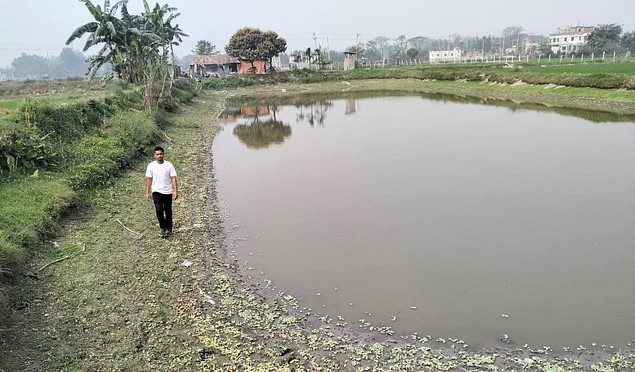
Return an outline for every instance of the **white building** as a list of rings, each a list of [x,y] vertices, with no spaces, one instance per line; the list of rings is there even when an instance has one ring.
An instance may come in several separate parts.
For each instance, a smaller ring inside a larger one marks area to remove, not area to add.
[[[556,33],[549,35],[549,44],[553,52],[559,54],[568,54],[577,52],[581,47],[587,43],[588,37],[595,28],[592,26],[576,26],[561,30]]]
[[[461,62],[462,53],[461,49],[455,48],[451,50],[431,51],[429,53],[429,62],[432,63],[455,62]]]

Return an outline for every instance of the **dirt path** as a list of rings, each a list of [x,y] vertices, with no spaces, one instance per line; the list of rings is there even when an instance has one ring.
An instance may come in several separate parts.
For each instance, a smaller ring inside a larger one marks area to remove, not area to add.
[[[222,220],[216,198],[210,143],[219,127],[216,119],[223,109],[228,93],[203,95],[178,118],[178,123],[166,132],[166,157],[176,165],[181,185],[181,197],[175,206],[175,235],[169,240],[160,239],[153,219],[153,205],[143,200],[143,173],[147,159],[142,161],[111,187],[91,196],[90,207],[79,207],[63,220],[59,236],[51,243],[71,253],[71,258],[51,265],[32,276],[22,278],[12,320],[0,333],[0,371],[100,370],[320,371],[355,370],[430,371],[453,370],[585,370],[603,361],[602,370],[630,370],[635,364],[634,352],[614,353],[581,351],[570,355],[557,355],[540,350],[514,349],[471,350],[458,344],[436,342],[414,335],[405,339],[374,333],[357,333],[349,326],[337,325],[298,307],[296,300],[275,289],[245,281],[237,274],[236,263],[226,257],[223,245]],[[53,259],[45,257],[34,265],[34,271]]]

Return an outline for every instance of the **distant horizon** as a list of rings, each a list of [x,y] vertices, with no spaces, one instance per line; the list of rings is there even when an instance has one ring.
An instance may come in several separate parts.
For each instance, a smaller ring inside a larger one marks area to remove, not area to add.
[[[632,18],[632,5],[624,0],[611,0],[600,3],[588,0],[551,2],[537,0],[529,4],[516,4],[512,7],[502,0],[431,0],[423,4],[414,0],[404,0],[398,4],[384,0],[349,0],[343,3],[332,0],[323,0],[319,5],[303,4],[289,0],[273,0],[268,3],[265,12],[260,2],[248,1],[239,9],[231,4],[210,4],[189,0],[160,1],[176,8],[180,16],[174,20],[189,37],[184,39],[182,44],[174,49],[179,59],[189,54],[198,40],[208,40],[222,53],[232,34],[241,27],[252,27],[276,32],[287,41],[287,52],[318,47],[335,51],[342,51],[358,42],[364,43],[379,36],[385,36],[392,40],[403,34],[408,39],[419,36],[435,39],[450,39],[455,35],[475,37],[499,36],[505,27],[520,26],[528,34],[547,36],[561,29],[576,26],[596,26],[606,24],[619,24],[627,32],[635,30]],[[0,0],[4,16],[0,25],[0,68],[9,68],[13,60],[23,53],[45,57],[58,55],[65,46],[64,42],[76,28],[93,20],[84,4],[75,0],[63,0],[59,2],[42,2],[38,0]],[[141,0],[129,0],[129,12],[138,14],[142,11]],[[85,40],[78,40],[69,45],[73,50],[81,51]],[[96,5],[103,5],[103,1],[92,1]]]

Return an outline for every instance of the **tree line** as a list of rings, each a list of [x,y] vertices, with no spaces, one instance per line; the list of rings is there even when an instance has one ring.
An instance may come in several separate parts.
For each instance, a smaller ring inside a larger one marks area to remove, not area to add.
[[[433,38],[422,36],[409,38],[404,35],[393,38],[378,36],[365,42],[359,42],[346,48],[347,51],[355,52],[358,59],[373,62],[420,59],[427,60],[430,51],[451,50],[455,48],[465,51],[473,51],[477,54],[488,55],[518,55],[541,56],[558,55],[551,49],[548,36],[531,34],[527,32],[521,26],[508,26],[503,29],[500,35],[474,36],[466,36],[453,34],[446,38]],[[581,48],[575,53],[589,55],[594,52],[597,56],[603,52],[616,52],[622,54],[635,51],[635,32],[623,33],[622,27],[614,24],[598,26],[590,35],[587,44]],[[290,53],[293,59],[297,62],[302,61],[321,66],[330,62],[340,62],[344,60],[341,52],[326,53],[322,48],[310,49],[305,50],[295,50]],[[325,54],[329,57],[326,63],[323,61]]]
[[[86,56],[82,53],[69,48],[64,48],[58,55],[50,57],[45,57],[33,54],[29,54],[23,53],[18,57],[13,60],[9,68],[0,69],[0,74],[6,79],[44,79],[48,78],[53,79],[83,78],[86,74],[88,64],[86,61]]]

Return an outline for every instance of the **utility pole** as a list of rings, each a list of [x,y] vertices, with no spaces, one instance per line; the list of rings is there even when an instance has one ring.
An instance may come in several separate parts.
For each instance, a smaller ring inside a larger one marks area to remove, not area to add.
[[[331,61],[330,50],[329,38],[327,35],[327,58],[329,62]],[[332,65],[331,66],[332,68]]]

